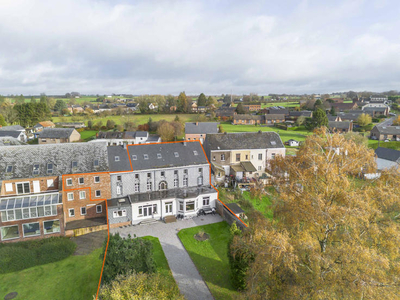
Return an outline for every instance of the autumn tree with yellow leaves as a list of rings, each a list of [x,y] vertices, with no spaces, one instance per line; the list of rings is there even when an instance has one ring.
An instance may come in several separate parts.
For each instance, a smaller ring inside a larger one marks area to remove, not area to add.
[[[241,235],[236,235],[231,243],[230,252],[234,258],[236,254],[245,255],[250,262],[245,273],[246,286],[244,290],[248,299],[400,299],[400,254],[399,250],[400,234],[399,222],[400,214],[400,172],[393,170],[385,172],[377,179],[370,181],[362,179],[364,173],[375,173],[376,169],[373,150],[366,148],[363,144],[357,143],[338,134],[329,134],[324,130],[320,130],[305,141],[295,157],[277,158],[271,165],[271,173],[275,176],[279,193],[273,201],[274,217],[272,221],[261,217],[252,220],[248,230]]]

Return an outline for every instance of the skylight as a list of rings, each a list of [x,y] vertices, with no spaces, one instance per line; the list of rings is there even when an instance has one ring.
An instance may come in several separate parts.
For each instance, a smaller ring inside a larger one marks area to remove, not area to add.
[[[94,167],[98,167],[99,165],[99,161],[100,160],[96,159],[94,161]]]
[[[120,161],[120,157],[119,156],[115,156],[115,160],[116,162]]]
[[[178,152],[174,152],[174,156],[177,157],[179,157],[179,153]]]
[[[194,152],[193,150],[194,155],[197,156],[198,154],[199,153],[195,150]]]
[[[148,154],[144,154],[144,159],[147,160],[148,160],[149,156],[148,158]]]
[[[161,153],[157,153],[157,158],[159,159],[163,158],[162,157]]]
[[[72,164],[72,168],[77,168],[78,166],[78,162],[77,161],[73,161]]]
[[[13,166],[12,165],[8,165],[6,168],[6,173],[11,173],[13,170]]]
[[[271,141],[271,145],[276,145],[276,142],[275,141]]]
[[[132,160],[137,160],[137,155],[132,155]]]
[[[33,167],[33,175],[38,175],[39,173],[39,164],[34,164]]]

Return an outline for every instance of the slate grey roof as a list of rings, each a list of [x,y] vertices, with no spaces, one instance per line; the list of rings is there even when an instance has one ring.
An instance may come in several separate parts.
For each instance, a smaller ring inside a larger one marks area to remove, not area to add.
[[[185,134],[205,134],[218,133],[218,123],[216,122],[198,122],[196,123],[185,123]]]
[[[129,197],[127,196],[123,197],[120,197],[107,200],[107,204],[109,208],[112,207],[130,207],[131,205],[131,201]]]
[[[233,119],[236,120],[262,120],[263,116],[259,115],[243,114],[238,114],[234,115]],[[217,133],[216,131],[215,133]]]
[[[283,114],[267,114],[263,116],[265,119],[266,120],[283,120],[285,119],[285,115]]]
[[[344,129],[349,129],[350,127],[351,121],[344,121],[340,122],[334,121],[330,121],[328,122],[328,126],[329,128]]]
[[[15,138],[11,137],[0,137],[0,147],[5,146],[26,145],[22,142]]]
[[[125,133],[116,131],[104,132],[101,131],[97,133],[96,138],[97,139],[122,139]]]
[[[212,134],[207,135],[204,143],[205,143],[208,150],[224,150],[247,149],[255,149],[278,148],[285,148],[280,137],[276,132],[246,132],[244,133],[234,133]]]
[[[146,131],[136,131],[135,136],[136,137],[146,137],[148,136],[148,132]]]
[[[364,106],[363,111],[368,112],[385,112],[387,109],[387,107],[365,107]]]
[[[287,109],[275,109],[271,107],[269,108],[268,109],[269,113],[272,114],[282,114],[287,115],[289,114],[289,110]]]
[[[21,131],[26,129],[20,125],[12,125],[10,126],[6,126],[0,127],[0,130],[11,131]]]
[[[374,132],[376,130],[381,134],[398,135],[400,135],[400,126],[381,126],[377,125],[373,127]]]
[[[353,121],[357,120],[360,115],[364,113],[366,113],[361,110],[357,111],[359,110],[354,111],[354,110],[347,113],[337,113],[338,116],[344,121]]]
[[[127,150],[124,146],[109,146],[108,148],[107,146],[108,157],[109,167],[111,172],[126,171],[131,171],[131,167],[128,155]],[[115,159],[115,157],[118,157],[118,160]]]
[[[375,153],[377,156],[379,158],[395,162],[400,162],[400,151],[392,149],[382,147],[378,147],[375,151]]]
[[[239,214],[244,213],[243,209],[236,203],[229,203],[225,205],[235,214]]]
[[[39,138],[50,138],[54,139],[69,138],[75,129],[73,128],[44,128],[39,134]]]
[[[328,119],[328,121],[336,121],[338,117],[338,116],[327,115]]]
[[[149,136],[146,142],[149,143],[155,143],[159,142],[160,137],[158,135],[153,134],[149,135]]]
[[[133,171],[160,168],[174,167],[190,165],[208,164],[208,163],[200,143],[198,142],[179,142],[177,143],[148,144],[134,145],[129,145],[128,149],[131,156],[131,160]],[[145,159],[145,155],[148,155],[148,159]],[[133,159],[136,154],[137,160]],[[158,154],[162,154],[160,159]],[[178,156],[175,155],[176,152]]]
[[[107,142],[97,142],[95,143],[68,143],[56,144],[34,145],[14,146],[2,147],[0,154],[0,180],[50,176],[59,176],[64,174],[98,172],[108,171],[107,146]],[[47,173],[47,163],[53,163],[53,171],[51,175]],[[37,175],[33,175],[33,164],[39,164],[39,170]],[[13,166],[12,172],[8,173],[5,172],[7,166]],[[77,167],[73,169],[72,165],[73,160],[77,162]],[[100,166],[94,167],[94,161],[98,160]]]
[[[289,116],[296,116],[300,117],[298,116],[310,117],[312,116],[312,112],[310,111],[290,111],[289,114]]]
[[[9,137],[18,138],[20,136],[21,132],[19,131],[9,131],[1,130],[0,133],[0,137]]]

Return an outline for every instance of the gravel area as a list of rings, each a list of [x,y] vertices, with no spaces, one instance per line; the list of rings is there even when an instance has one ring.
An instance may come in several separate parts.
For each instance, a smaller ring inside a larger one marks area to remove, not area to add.
[[[218,215],[209,215],[205,216],[197,217],[166,224],[162,221],[153,224],[145,225],[129,226],[122,228],[118,228],[110,229],[110,233],[114,233],[119,232],[122,237],[127,237],[129,233],[133,238],[134,234],[138,237],[147,236],[153,236],[159,238],[161,244],[173,275],[179,287],[182,294],[189,300],[203,300],[214,299],[210,291],[198,271],[177,235],[178,231],[182,229],[220,222],[224,220]]]

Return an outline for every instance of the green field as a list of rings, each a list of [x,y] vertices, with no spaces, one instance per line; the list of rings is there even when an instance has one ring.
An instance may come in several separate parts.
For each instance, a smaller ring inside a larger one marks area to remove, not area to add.
[[[148,122],[150,117],[153,121],[158,121],[162,120],[173,121],[177,115],[182,122],[194,122],[198,116],[197,114],[135,114],[135,115],[100,117],[93,116],[89,117],[85,116],[74,117],[74,120],[72,120],[72,117],[54,117],[52,122],[84,122],[87,126],[87,122],[92,119],[93,125],[100,121],[105,125],[106,125],[107,120],[113,120],[117,125],[121,125],[128,121],[136,122],[136,125],[140,125]]]
[[[234,299],[240,295],[234,288],[231,282],[230,275],[230,267],[228,259],[228,244],[230,237],[229,225],[225,222],[218,223],[190,228],[179,231],[178,235],[202,277],[205,281],[215,299],[219,300]],[[205,241],[197,241],[194,237],[201,229],[211,237]]]
[[[293,131],[288,131],[274,127],[265,127],[250,125],[233,125],[229,123],[221,123],[224,131],[229,132],[257,132],[261,130],[263,132],[271,131],[276,132],[279,134],[283,142],[285,142],[290,139],[294,139],[300,141],[304,141],[306,137],[307,136],[312,134],[312,133],[305,130]]]
[[[0,299],[4,299],[5,295],[11,292],[17,292],[19,296],[15,299],[23,299],[38,300],[47,299],[70,300],[93,299],[93,295],[96,295],[102,266],[102,261],[99,257],[103,249],[97,249],[88,255],[82,256],[71,256],[61,261],[44,265],[34,267],[17,272],[0,275]]]
[[[79,134],[81,134],[81,139],[86,142],[91,140],[91,139],[95,138],[95,137],[97,133],[97,131],[89,130],[87,131],[83,131]]]
[[[380,143],[376,140],[368,140],[368,146],[373,149],[377,149],[379,145],[380,148],[381,147],[388,148],[396,150],[400,150],[400,141],[392,141],[388,142],[380,141]]]

